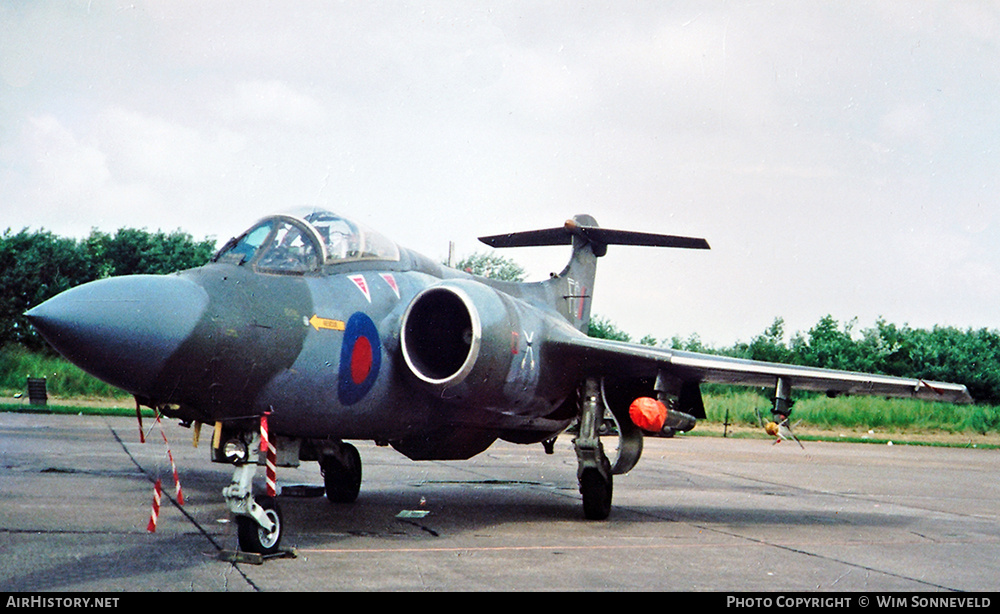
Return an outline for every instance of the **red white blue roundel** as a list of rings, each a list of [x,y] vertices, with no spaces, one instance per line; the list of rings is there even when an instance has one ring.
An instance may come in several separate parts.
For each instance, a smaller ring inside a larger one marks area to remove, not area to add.
[[[351,405],[361,400],[370,390],[378,376],[381,360],[381,351],[380,340],[374,322],[363,312],[355,312],[346,324],[340,359],[338,391],[338,398],[343,405]]]

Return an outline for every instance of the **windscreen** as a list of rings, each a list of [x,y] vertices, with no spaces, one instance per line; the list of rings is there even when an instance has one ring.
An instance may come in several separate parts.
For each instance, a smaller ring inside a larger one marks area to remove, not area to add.
[[[310,210],[303,215],[278,215],[264,219],[225,246],[214,260],[237,265],[248,265],[261,272],[274,273],[303,273],[319,269],[321,265],[361,261],[399,261],[399,250],[394,242],[356,222],[328,211]]]
[[[260,222],[238,238],[228,244],[220,253],[215,261],[239,265],[249,264],[260,272],[299,274],[318,269],[321,263],[322,255],[309,230],[290,218],[278,216]]]

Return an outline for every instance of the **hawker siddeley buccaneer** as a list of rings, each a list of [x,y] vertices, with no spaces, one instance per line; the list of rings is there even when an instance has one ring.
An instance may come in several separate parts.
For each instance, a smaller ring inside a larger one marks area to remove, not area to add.
[[[773,387],[775,423],[787,422],[792,388],[839,394],[866,394],[961,402],[972,400],[962,385],[756,362],[597,339],[587,336],[597,259],[613,244],[707,249],[702,239],[602,229],[591,216],[581,215],[557,228],[484,237],[480,240],[493,247],[572,245],[572,259],[562,272],[536,284],[493,281],[448,268],[402,247],[350,220],[323,210],[299,215],[276,215],[264,219],[224,246],[208,265],[172,275],[115,277],[86,284],[59,295],[27,312],[32,324],[62,355],[97,377],[133,394],[138,403],[185,423],[214,424],[212,460],[235,464],[233,481],[222,493],[237,520],[240,548],[267,554],[279,548],[283,520],[275,498],[252,493],[265,418],[277,466],[295,466],[302,460],[318,460],[329,500],[349,503],[358,496],[362,475],[360,455],[348,440],[368,440],[391,446],[411,459],[467,459],[486,450],[497,439],[523,444],[543,444],[550,453],[553,440],[573,424],[578,480],[586,519],[606,519],[612,505],[612,475],[627,473],[640,459],[644,430],[687,430],[705,414],[699,385],[708,382]],[[598,435],[606,416],[617,421],[619,443],[616,458],[609,460]],[[653,407],[651,418],[632,406]]]

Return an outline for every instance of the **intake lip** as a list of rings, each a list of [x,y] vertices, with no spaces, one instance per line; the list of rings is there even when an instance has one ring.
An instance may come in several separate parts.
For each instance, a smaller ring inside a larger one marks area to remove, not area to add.
[[[460,288],[449,286],[434,286],[424,290],[414,298],[403,317],[401,327],[401,341],[403,358],[413,374],[428,384],[448,386],[459,384],[469,375],[478,357],[482,340],[482,325],[478,311],[472,299]]]
[[[111,278],[88,283],[66,291],[30,310],[25,315],[42,336],[62,355],[85,371],[104,381],[135,394],[144,394],[148,391],[166,362],[192,332],[206,310],[209,300],[207,292],[200,286],[180,276],[137,275]]]

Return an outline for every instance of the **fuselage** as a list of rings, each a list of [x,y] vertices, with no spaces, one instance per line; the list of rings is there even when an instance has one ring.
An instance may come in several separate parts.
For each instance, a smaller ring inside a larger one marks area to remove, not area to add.
[[[95,281],[64,293],[29,312],[32,322],[49,342],[79,367],[135,395],[139,402],[182,420],[206,423],[252,421],[267,411],[272,429],[280,435],[308,439],[365,439],[389,443],[413,458],[463,458],[479,452],[498,437],[527,442],[545,439],[567,427],[575,412],[559,410],[576,381],[543,371],[539,338],[552,327],[572,328],[555,309],[552,284],[515,284],[490,281],[445,267],[413,252],[392,245],[389,258],[331,259],[324,246],[301,249],[302,238],[316,238],[315,227],[287,215],[252,228],[229,244],[208,265],[168,276],[132,276]],[[404,352],[403,321],[416,298],[441,285],[448,298],[464,297],[476,323],[465,328],[452,321],[422,322],[425,354],[444,352],[449,327],[459,340],[463,373],[439,380],[423,375]],[[283,226],[296,232],[300,246],[292,257],[270,258],[282,237],[275,229]],[[262,225],[272,233],[267,241],[260,236]],[[321,252],[317,257],[303,257],[310,250]],[[461,391],[472,386],[475,399]]]

